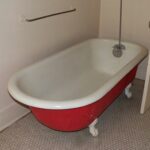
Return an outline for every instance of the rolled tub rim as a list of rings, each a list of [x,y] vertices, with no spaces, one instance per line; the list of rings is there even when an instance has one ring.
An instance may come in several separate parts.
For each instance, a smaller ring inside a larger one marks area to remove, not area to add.
[[[115,85],[141,61],[143,60],[147,53],[147,49],[142,46],[128,42],[123,42],[126,44],[131,44],[141,49],[141,50],[137,56],[135,56],[135,58],[129,62],[118,72],[114,75],[99,89],[93,93],[85,97],[77,99],[71,99],[63,101],[58,101],[43,99],[42,100],[38,98],[32,97],[21,91],[17,86],[17,81],[23,71],[29,68],[30,68],[30,66],[36,65],[41,62],[50,58],[51,57],[55,57],[55,55],[57,55],[61,53],[65,53],[67,50],[66,48],[64,51],[57,53],[34,64],[29,66],[14,74],[8,83],[8,91],[13,98],[17,101],[26,105],[28,105],[34,107],[45,109],[58,109],[56,110],[63,109],[70,109],[82,107],[93,103],[100,99],[112,89]],[[114,41],[118,42],[116,40],[108,39],[91,39],[80,43],[73,46],[71,47],[74,47],[85,42],[97,40],[104,41]],[[70,46],[68,49],[71,48]]]

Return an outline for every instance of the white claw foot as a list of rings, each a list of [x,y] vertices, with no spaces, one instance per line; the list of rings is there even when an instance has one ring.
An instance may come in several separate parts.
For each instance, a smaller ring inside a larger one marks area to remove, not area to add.
[[[94,126],[98,123],[98,119],[95,119],[89,126],[89,131],[92,135],[93,136],[95,137],[98,136],[99,132],[98,134],[98,129]]]
[[[131,89],[132,85],[131,82],[125,89],[125,95],[128,99],[132,98],[132,93],[130,89]]]

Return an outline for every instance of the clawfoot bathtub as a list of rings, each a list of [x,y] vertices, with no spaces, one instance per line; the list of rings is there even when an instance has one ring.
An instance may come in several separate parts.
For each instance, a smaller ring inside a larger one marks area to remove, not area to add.
[[[136,73],[137,67],[140,62],[147,54],[147,50],[144,48],[135,44],[128,43],[124,42],[123,44],[127,47],[123,52],[123,56],[119,58],[113,56],[112,52],[113,46],[118,42],[114,40],[95,39],[91,39],[67,49],[54,55],[49,57],[42,61],[32,65],[16,73],[9,81],[8,86],[9,93],[18,101],[29,106],[36,118],[42,123],[48,127],[56,130],[65,131],[76,131],[88,127],[93,136],[98,136],[98,131],[95,127],[98,118],[104,111],[120,94],[126,87],[125,93],[129,99],[133,95],[129,92],[130,84],[134,78]]]

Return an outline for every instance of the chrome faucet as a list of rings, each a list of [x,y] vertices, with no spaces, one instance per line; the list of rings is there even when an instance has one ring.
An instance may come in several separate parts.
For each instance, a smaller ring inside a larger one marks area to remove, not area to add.
[[[116,57],[121,57],[123,54],[123,50],[124,50],[127,48],[121,43],[122,39],[122,11],[123,13],[122,8],[123,4],[122,6],[122,0],[120,0],[120,12],[119,27],[119,43],[113,46],[113,55]]]

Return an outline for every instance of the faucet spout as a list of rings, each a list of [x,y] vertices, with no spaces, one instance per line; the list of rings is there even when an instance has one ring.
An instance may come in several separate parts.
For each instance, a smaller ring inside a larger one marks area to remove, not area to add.
[[[123,44],[117,44],[113,46],[113,55],[116,57],[121,57],[123,54],[123,50],[127,49],[126,48]]]

